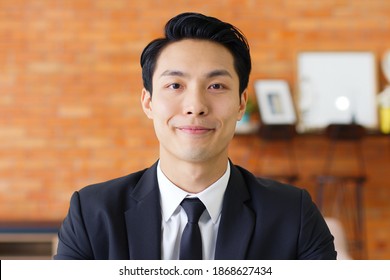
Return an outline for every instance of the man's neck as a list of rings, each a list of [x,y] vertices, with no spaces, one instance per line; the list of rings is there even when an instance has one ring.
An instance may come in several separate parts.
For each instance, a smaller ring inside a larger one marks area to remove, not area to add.
[[[226,171],[228,160],[227,158],[223,159],[218,159],[214,161],[204,162],[200,163],[183,161],[178,160],[173,162],[164,158],[160,158],[160,162],[161,170],[170,181],[180,188],[187,192],[192,193],[198,193],[202,191],[211,185],[219,179]]]

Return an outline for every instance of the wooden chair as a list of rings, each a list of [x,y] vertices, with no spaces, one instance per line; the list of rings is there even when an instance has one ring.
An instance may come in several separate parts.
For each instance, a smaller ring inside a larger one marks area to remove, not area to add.
[[[330,213],[339,217],[344,223],[350,225],[351,231],[350,238],[352,245],[350,247],[356,251],[356,257],[361,259],[365,257],[364,211],[363,200],[363,189],[366,176],[365,165],[361,141],[365,134],[365,130],[362,126],[355,124],[331,124],[325,129],[325,134],[329,140],[329,144],[322,173],[316,176],[316,202],[318,207],[324,214],[329,215],[324,209],[326,205],[338,213]],[[341,156],[337,157],[337,147],[343,143],[347,143],[353,149],[349,156],[355,159],[357,166],[355,170],[344,170],[340,171],[337,167],[337,163]]]
[[[284,156],[285,164],[287,166],[286,170],[281,171],[279,166],[271,169],[271,171],[262,169],[258,172],[258,176],[283,181],[290,184],[294,184],[299,178],[298,173],[297,162],[295,153],[293,140],[296,135],[295,125],[282,124],[280,125],[262,125],[260,128],[259,133],[262,140],[262,147],[258,156],[259,161],[263,158],[267,157],[270,150],[274,149],[276,148],[272,145],[279,144],[282,146]]]

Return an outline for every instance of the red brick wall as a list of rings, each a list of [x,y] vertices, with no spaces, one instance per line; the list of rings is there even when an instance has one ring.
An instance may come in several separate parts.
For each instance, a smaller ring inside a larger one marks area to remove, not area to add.
[[[139,99],[142,86],[139,62],[139,56],[144,46],[152,39],[161,35],[164,23],[175,14],[185,11],[197,11],[221,18],[236,25],[247,35],[252,49],[253,67],[251,82],[259,78],[280,78],[288,80],[294,90],[296,53],[303,50],[367,50],[375,52],[379,58],[390,45],[390,0],[334,0],[324,1],[302,0],[280,0],[178,1],[78,0],[54,1],[0,0],[0,220],[41,220],[62,219],[66,212],[71,193],[87,184],[120,176],[152,164],[158,156],[158,149],[151,123],[141,111]],[[384,78],[380,76],[380,88],[384,87]]]

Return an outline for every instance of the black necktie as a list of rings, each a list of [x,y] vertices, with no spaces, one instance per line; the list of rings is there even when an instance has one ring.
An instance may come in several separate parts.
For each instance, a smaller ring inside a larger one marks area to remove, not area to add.
[[[187,198],[182,201],[181,204],[187,215],[188,221],[181,238],[180,251],[180,260],[202,260],[202,243],[200,230],[198,224],[199,219],[203,212],[205,208],[204,204],[197,198]]]

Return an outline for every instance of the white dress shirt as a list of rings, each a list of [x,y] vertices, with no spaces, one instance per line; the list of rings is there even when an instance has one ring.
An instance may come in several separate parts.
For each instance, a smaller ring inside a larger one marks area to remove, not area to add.
[[[228,161],[226,173],[217,181],[200,193],[194,194],[189,193],[181,189],[175,185],[165,176],[160,167],[160,163],[158,163],[157,172],[157,176],[160,192],[162,219],[162,229],[161,256],[163,260],[175,260],[179,259],[181,235],[187,223],[187,216],[184,210],[180,205],[181,201],[187,197],[198,197],[203,203],[206,209],[201,216],[199,220],[199,226],[202,237],[202,245],[203,259],[213,260],[215,255],[216,242],[221,215],[223,199],[230,175],[230,165]]]

